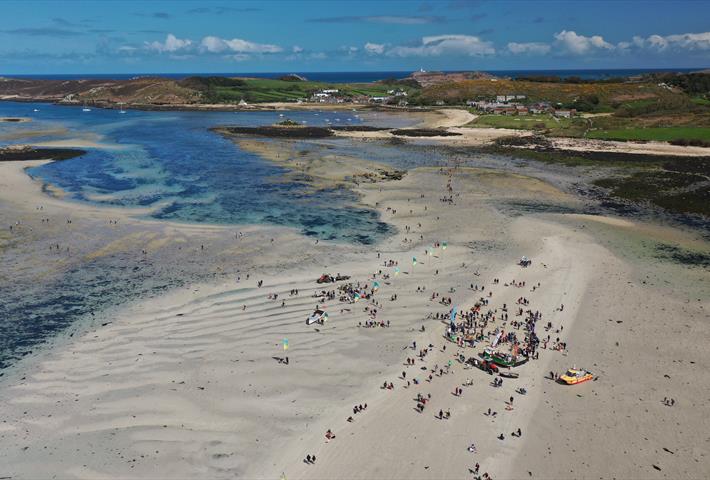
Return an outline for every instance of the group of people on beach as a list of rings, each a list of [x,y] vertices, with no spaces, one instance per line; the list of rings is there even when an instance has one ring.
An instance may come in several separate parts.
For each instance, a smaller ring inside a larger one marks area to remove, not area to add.
[[[426,317],[445,324],[447,333],[445,338],[454,343],[456,348],[447,351],[446,343],[437,348],[428,338],[421,347],[415,338],[407,348],[415,352],[415,356],[406,356],[404,365],[411,368],[420,365],[425,382],[420,381],[422,376],[403,370],[399,379],[406,390],[413,385],[419,390],[425,385],[444,380],[454,371],[451,359],[441,366],[434,361],[442,355],[453,358],[465,365],[465,350],[485,342],[497,347],[510,349],[512,356],[526,357],[533,360],[538,358],[540,348],[546,348],[551,336],[544,341],[539,338],[536,328],[542,321],[543,313],[530,307],[534,301],[527,295],[517,295],[512,322],[509,317],[508,305],[504,303],[498,309],[492,306],[495,289],[500,287],[527,288],[526,279],[513,279],[504,283],[498,278],[492,278],[489,290],[479,281],[470,283],[470,290],[481,294],[470,308],[451,308],[432,312]],[[375,298],[379,290],[373,287],[379,281],[388,280],[400,273],[398,259],[388,259],[380,264],[386,268],[395,269],[394,275],[380,270],[372,274],[368,283],[353,282],[337,286],[339,301],[351,303],[366,300],[363,312],[371,319],[357,322],[358,327],[389,326],[389,319],[385,320],[378,317],[381,307]],[[432,400],[431,393],[416,392],[414,410],[421,414],[426,410]],[[435,291],[423,299],[447,307],[455,305],[453,295],[444,296]],[[463,396],[463,386],[474,386],[473,379],[466,383],[455,385],[450,391],[453,396],[459,398]],[[492,478],[487,472],[479,476],[480,466],[477,462],[469,471],[475,478],[488,480]],[[452,408],[439,408],[435,418],[445,420],[452,418]],[[450,204],[455,196],[450,178],[446,188],[451,194],[440,199]],[[386,380],[381,383],[381,390],[395,391],[395,382]],[[504,401],[506,412],[512,412],[515,399],[512,395]],[[363,410],[363,406],[355,406],[347,421],[352,423],[356,415]],[[495,376],[490,385],[500,388],[503,384],[503,378]],[[525,258],[518,263],[522,267],[529,270],[533,261]],[[566,342],[557,336],[555,346],[562,349],[567,347]],[[416,293],[421,294],[428,291],[427,284],[416,286]],[[517,428],[510,433],[510,437],[521,438],[522,428]],[[489,418],[497,418],[498,412],[489,407],[486,414]],[[322,296],[323,302],[335,300],[336,295],[329,293]],[[433,249],[445,249],[446,243],[436,241],[433,245]],[[408,224],[403,230],[408,238],[415,233]],[[523,396],[528,392],[524,387],[514,390],[518,395]],[[473,443],[467,448],[470,453],[478,453],[477,447]],[[484,362],[492,365],[488,372],[492,374],[498,371],[491,362]],[[535,292],[542,286],[537,281],[530,291]],[[397,293],[390,293],[390,301],[397,301]],[[503,432],[496,436],[501,442],[507,437]],[[424,252],[427,258],[433,254],[428,247]],[[546,330],[552,329],[552,321],[547,321]],[[396,208],[387,208],[393,215],[397,213]],[[438,269],[432,269],[430,275],[438,275]],[[429,358],[434,352],[441,352],[433,359]],[[453,294],[457,290],[453,287],[448,291]],[[421,334],[427,331],[422,323]],[[327,441],[334,438],[326,434]],[[672,401],[664,399],[666,405]],[[414,259],[413,268],[418,264]]]

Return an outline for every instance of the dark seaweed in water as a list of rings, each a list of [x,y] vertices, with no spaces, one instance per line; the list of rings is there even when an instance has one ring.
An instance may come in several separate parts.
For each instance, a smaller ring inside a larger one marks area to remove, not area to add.
[[[334,131],[342,131],[361,132],[365,132],[386,131],[391,129],[384,127],[379,127],[368,125],[344,125],[342,126],[334,126],[328,127]]]
[[[155,295],[198,279],[202,276],[193,274],[189,276],[182,271],[171,275],[156,274],[157,265],[146,259],[137,263],[126,257],[120,256],[112,260],[98,260],[86,263],[66,272],[61,279],[49,285],[3,285],[0,291],[0,372],[58,333],[66,331],[80,319],[101,311],[108,306],[117,306],[129,300]]]
[[[78,149],[44,148],[4,148],[0,150],[0,161],[26,161],[48,159],[58,161],[70,159],[84,155],[86,151]]]
[[[442,129],[413,128],[407,128],[405,129],[400,129],[392,130],[391,133],[396,136],[419,137],[437,137],[458,136],[462,135],[460,133],[452,132]]]
[[[513,201],[500,203],[499,206],[503,211],[514,216],[518,216],[529,213],[555,213],[560,214],[583,213],[588,213],[581,209],[566,206],[557,204],[552,204],[537,202]]]
[[[658,243],[655,248],[656,252],[657,252],[656,257],[660,259],[670,260],[676,263],[692,266],[697,266],[706,268],[710,268],[710,254],[701,252],[693,251],[681,248],[677,246],[668,244]]]
[[[215,132],[227,135],[243,134],[261,136],[273,138],[313,139],[330,137],[335,134],[328,128],[321,127],[289,126],[263,126],[253,127],[231,126],[223,126],[209,129]]]

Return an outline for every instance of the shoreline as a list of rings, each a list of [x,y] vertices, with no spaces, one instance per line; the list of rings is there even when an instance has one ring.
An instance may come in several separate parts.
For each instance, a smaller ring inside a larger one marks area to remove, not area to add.
[[[702,424],[709,408],[701,403],[710,373],[696,368],[707,360],[703,341],[689,344],[685,337],[710,338],[707,270],[652,259],[648,243],[675,241],[682,245],[708,249],[706,241],[671,227],[656,227],[620,217],[554,213],[512,213],[503,208],[510,202],[569,206],[582,201],[539,177],[482,168],[418,167],[397,181],[355,182],[361,204],[377,210],[382,220],[395,227],[397,233],[373,246],[316,242],[288,228],[263,226],[193,226],[139,219],[117,207],[122,226],[108,232],[98,256],[145,248],[153,254],[171,244],[187,246],[169,261],[185,262],[204,254],[206,267],[221,275],[122,305],[93,324],[18,363],[23,365],[0,378],[0,412],[7,421],[0,426],[0,463],[10,476],[37,477],[50,470],[62,476],[153,478],[157,476],[288,478],[450,478],[468,476],[475,462],[495,478],[602,477],[642,475],[659,479],[669,472],[688,477],[702,475],[710,463],[696,447],[706,439]],[[447,318],[452,305],[465,312],[486,297],[496,317],[489,326],[523,334],[513,324],[518,308],[541,311],[538,334],[556,336],[570,346],[561,352],[542,348],[540,358],[517,368],[521,377],[492,388],[489,375],[456,362],[458,352],[474,358],[486,344],[461,349],[444,338],[447,322],[426,317],[434,312]],[[72,214],[79,238],[115,216],[105,209],[49,197],[25,172],[28,162],[0,162],[0,206],[36,223],[38,216]],[[382,285],[373,299],[350,303],[316,294],[342,284],[316,284],[321,273],[352,275],[349,281]],[[322,182],[341,181],[381,164],[325,155],[310,173]],[[563,371],[574,364],[592,369],[600,380],[575,387],[564,387],[544,379],[549,370]],[[282,161],[278,149],[249,138],[252,150],[271,161]],[[304,325],[316,304],[331,313],[323,326]],[[433,395],[423,414],[414,411],[416,393]],[[431,343],[430,352],[408,367],[404,361]],[[357,326],[371,320],[373,307],[378,321],[391,321],[388,327]],[[459,397],[451,393],[469,378],[475,382]],[[515,263],[524,254],[534,260],[525,270]],[[678,399],[673,409],[660,403],[663,395]],[[369,405],[348,422],[354,404]],[[439,409],[452,411],[449,421],[435,418]],[[452,361],[451,373],[437,374],[435,369]],[[584,464],[566,462],[584,451]],[[235,228],[246,232],[245,240],[232,238]],[[305,454],[318,456],[317,464],[304,463]],[[332,429],[337,438],[325,442],[325,430]],[[453,297],[453,304],[442,304],[439,297]],[[514,409],[505,408],[509,397],[515,397]],[[469,288],[470,284],[485,285],[485,292]],[[478,448],[474,455],[465,449],[473,442]],[[393,382],[393,390],[381,388],[383,381]],[[401,273],[383,262],[396,261]],[[511,318],[501,318],[504,304]],[[509,436],[520,427],[522,438]],[[288,366],[277,360],[289,355]],[[421,384],[406,384],[414,376]]]
[[[222,111],[226,112],[277,111],[348,110],[352,109],[361,112],[385,112],[395,114],[418,114],[426,117],[414,127],[431,128],[439,128],[458,135],[453,137],[426,136],[406,137],[393,135],[389,132],[370,132],[336,131],[334,135],[352,138],[371,139],[387,139],[396,138],[404,141],[419,140],[433,141],[449,146],[480,146],[485,145],[499,138],[513,136],[528,137],[535,136],[534,132],[523,130],[464,126],[478,117],[464,108],[440,107],[389,107],[358,104],[337,104],[272,102],[251,104],[244,107],[227,104],[124,105],[123,108],[146,111]],[[673,145],[666,142],[650,141],[646,142],[602,140],[581,138],[545,136],[555,148],[561,150],[636,153],[656,155],[697,156],[710,156],[710,149],[704,147]],[[6,97],[0,100],[30,103],[49,103],[71,107],[81,105],[59,103],[51,99],[23,98]],[[107,104],[96,104],[95,108],[118,109],[119,105]],[[432,118],[425,118],[430,115],[436,115]],[[441,119],[440,114],[446,118]]]
[[[414,293],[415,286],[425,283],[429,290],[445,291],[446,285],[457,285],[456,302],[464,310],[478,297],[466,287],[470,278],[487,283],[496,276],[506,282],[521,275],[531,284],[539,279],[544,286],[540,294],[501,285],[492,288],[496,308],[520,295],[529,296],[555,326],[563,325],[574,357],[585,352],[585,330],[598,312],[585,312],[582,305],[599,297],[585,293],[605,275],[597,266],[610,262],[625,272],[628,266],[598,242],[593,234],[546,216],[506,219],[480,200],[493,194],[558,197],[554,189],[542,190],[526,177],[467,169],[453,175],[458,207],[440,203],[434,193],[421,200],[410,194],[425,186],[434,191],[445,186],[448,177],[434,168],[415,169],[401,181],[360,185],[363,204],[378,205],[383,217],[399,227],[399,234],[373,249],[344,249],[345,257],[329,254],[304,266],[258,274],[246,285],[227,283],[194,285],[119,309],[107,324],[38,357],[24,374],[28,380],[2,378],[11,426],[17,422],[54,451],[53,469],[74,476],[184,474],[199,464],[201,473],[220,478],[235,474],[269,479],[285,472],[289,478],[378,477],[438,478],[463,475],[474,460],[495,477],[519,476],[533,462],[534,476],[549,474],[535,450],[541,422],[534,419],[548,415],[544,400],[584,391],[550,387],[541,378],[552,363],[557,368],[576,360],[543,350],[540,360],[520,368],[530,394],[517,399],[514,412],[504,412],[503,402],[518,384],[508,379],[501,390],[485,386],[491,378],[477,370],[463,370],[460,366],[418,389],[406,389],[398,374],[404,357],[414,354],[400,349],[413,339],[436,346],[423,365],[444,364],[457,349],[442,340],[443,324],[423,319],[426,312],[446,309]],[[381,313],[394,324],[390,329],[364,329],[354,324],[367,318],[360,306],[349,313],[337,313],[344,306],[331,305],[332,320],[317,333],[302,324],[314,301],[307,297],[320,287],[313,281],[323,271],[348,273],[363,281],[387,258],[398,259],[404,273],[383,283],[381,296],[396,293],[403,299],[391,303],[382,298]],[[78,467],[72,456],[61,455],[67,442],[73,446],[90,442],[119,449],[129,461],[116,461],[100,446],[96,460],[78,452],[87,467]],[[37,472],[31,463],[36,446],[21,454],[18,447],[8,447],[10,472]],[[422,417],[409,408],[414,391],[432,392],[434,402]],[[421,253],[444,229],[450,247],[429,257]],[[420,221],[426,240],[402,243],[405,226]],[[461,400],[450,395],[451,387],[472,376],[476,380]],[[345,421],[350,405],[366,401],[369,409],[350,424]],[[290,341],[291,365],[284,366],[270,358],[284,355],[280,343],[285,335]],[[521,427],[524,437],[499,444],[494,435]],[[459,219],[473,205],[477,205],[477,224],[463,227]],[[536,258],[532,269],[522,271],[513,261],[524,253]],[[454,420],[444,421],[428,418],[439,408],[451,408]],[[608,361],[594,367],[605,375],[593,388],[608,387]],[[288,303],[283,310],[265,295],[274,291]],[[318,464],[309,466],[300,461],[306,452],[318,455]],[[492,404],[501,419],[492,422],[482,413]],[[630,228],[629,221],[610,220],[604,228]],[[35,421],[51,412],[51,433]],[[379,390],[383,378],[396,382],[395,391]],[[338,438],[323,444],[321,435],[331,427]],[[563,454],[565,438],[547,436]],[[464,449],[473,440],[480,452],[473,456]],[[412,254],[422,258],[416,267],[406,266]],[[480,245],[473,257],[467,243],[473,239]],[[17,417],[17,408],[32,411],[26,420]],[[79,384],[82,390],[75,408],[71,401]],[[564,296],[565,314],[553,311]],[[486,242],[500,242],[497,250],[487,250]],[[287,294],[294,287],[303,292],[295,298]],[[59,407],[42,392],[49,388]],[[624,400],[617,400],[617,409],[626,413]],[[264,288],[256,287],[254,279],[265,279]],[[449,275],[435,276],[434,269],[444,269]],[[110,382],[96,375],[102,371],[111,377]],[[388,458],[371,455],[384,449]],[[429,444],[436,431],[437,447]],[[572,225],[586,219],[573,216]],[[402,211],[394,216],[386,207]],[[424,323],[426,333],[415,332]],[[610,282],[619,287],[626,279]],[[102,365],[98,372],[87,365]]]

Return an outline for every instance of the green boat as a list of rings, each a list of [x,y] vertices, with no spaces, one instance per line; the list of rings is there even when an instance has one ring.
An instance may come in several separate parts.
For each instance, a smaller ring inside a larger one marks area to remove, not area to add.
[[[491,351],[491,349],[485,349],[482,355],[483,359],[504,367],[516,367],[525,363],[530,359],[526,356],[522,355],[515,355],[508,353],[504,353],[496,351]]]

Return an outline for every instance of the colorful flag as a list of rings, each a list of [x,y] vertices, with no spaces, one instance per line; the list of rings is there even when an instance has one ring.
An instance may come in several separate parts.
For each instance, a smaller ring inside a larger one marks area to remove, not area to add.
[[[287,338],[284,338],[283,341],[283,351],[288,350],[289,346],[289,342]]]
[[[412,265],[415,266],[416,266],[417,262],[417,261],[416,257],[413,257],[412,260]]]
[[[397,276],[400,272],[400,271],[399,267],[395,267],[395,276]]]
[[[454,306],[451,312],[450,319],[450,323],[454,324],[456,319],[457,312],[457,308],[458,307]]]
[[[447,244],[447,242],[443,242],[442,247],[443,250],[447,250],[446,249],[448,245]]]
[[[379,282],[375,281],[373,283],[373,289],[378,290],[380,286]]]

